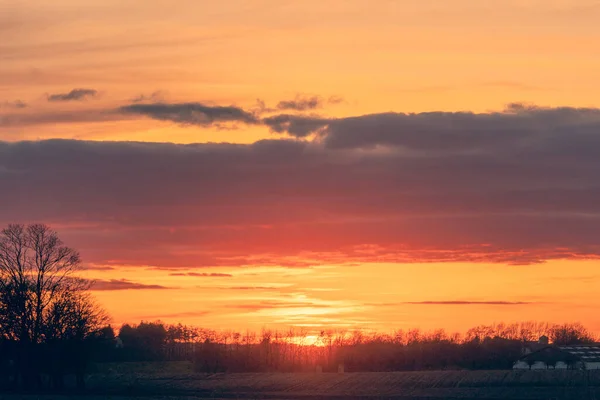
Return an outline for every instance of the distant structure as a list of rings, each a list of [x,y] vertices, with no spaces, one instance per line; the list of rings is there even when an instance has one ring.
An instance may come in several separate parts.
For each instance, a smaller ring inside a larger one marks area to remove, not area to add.
[[[580,369],[593,370],[600,369],[600,343],[589,344],[562,346],[547,345],[534,351],[530,351],[517,360],[513,366],[513,369],[530,369],[534,370],[547,369]]]
[[[525,342],[522,348],[522,355],[525,355],[542,349],[548,346],[549,344],[549,339],[547,336],[543,335],[537,340],[539,341],[529,341]]]

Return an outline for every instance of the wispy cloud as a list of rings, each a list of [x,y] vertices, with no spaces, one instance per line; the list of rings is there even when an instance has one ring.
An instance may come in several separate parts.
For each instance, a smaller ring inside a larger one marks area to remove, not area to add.
[[[251,290],[278,290],[283,288],[280,286],[236,286],[232,287],[225,287],[221,289],[234,290],[244,290],[242,291]]]
[[[329,104],[337,104],[341,103],[345,101],[343,97],[334,95],[332,95],[327,100]]]
[[[294,99],[288,100],[283,100],[279,102],[276,106],[278,110],[288,110],[303,111],[312,110],[323,107],[323,99],[319,96],[309,96],[297,95]]]
[[[52,124],[85,123],[93,123],[111,121],[118,121],[125,120],[127,117],[114,112],[114,110],[71,110],[67,111],[47,112],[17,113],[5,114],[0,119],[0,127],[22,127]]]
[[[180,276],[201,277],[211,277],[224,278],[228,278],[233,277],[233,275],[225,273],[206,273],[186,272],[174,272],[176,273],[171,273],[168,275],[173,276]]]
[[[537,304],[532,302],[512,301],[474,301],[452,300],[447,301],[428,301],[406,302],[401,304],[420,305],[490,305],[509,306],[522,305]]]
[[[227,306],[227,308],[231,308],[256,311],[266,309],[304,308],[310,309],[311,308],[317,308],[322,309],[327,308],[331,308],[331,306],[326,304],[322,304],[310,302],[292,302],[270,301],[263,301],[258,303],[247,303],[231,305]]]
[[[63,93],[49,94],[47,96],[47,100],[51,102],[56,102],[79,101],[84,100],[91,97],[95,97],[98,93],[97,90],[92,89],[80,88],[76,88],[67,93]]]
[[[189,318],[202,317],[211,314],[211,311],[203,310],[193,311],[173,313],[163,314],[157,314],[146,316],[141,316],[140,319],[142,320],[146,320],[175,319],[180,318],[184,319]]]
[[[105,265],[86,264],[82,266],[83,271],[84,270],[87,270],[104,271],[114,270],[115,268],[116,267]]]
[[[95,291],[105,291],[128,290],[141,290],[176,289],[172,287],[168,287],[160,285],[154,284],[145,284],[134,282],[124,279],[112,279],[108,280],[93,280],[90,290]]]
[[[131,99],[131,102],[136,103],[151,103],[164,102],[164,98],[166,94],[166,92],[162,91],[158,90],[160,91],[155,91],[147,95],[145,94],[141,94]]]
[[[22,109],[28,107],[27,103],[24,102],[20,100],[16,100],[12,101],[8,101],[0,102],[0,108],[5,108]]]

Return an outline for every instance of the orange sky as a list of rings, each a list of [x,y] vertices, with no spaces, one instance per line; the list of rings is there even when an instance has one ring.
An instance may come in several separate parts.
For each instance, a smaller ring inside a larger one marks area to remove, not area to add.
[[[44,151],[0,148],[0,183],[29,156],[36,160],[37,179],[9,181],[14,193],[0,213],[0,223],[40,219],[53,225],[70,245],[80,248],[90,267],[85,276],[100,279],[106,289],[94,292],[117,323],[157,318],[225,329],[259,329],[263,326],[289,326],[391,329],[413,327],[463,330],[473,324],[522,320],[579,321],[600,332],[598,252],[594,226],[600,212],[595,205],[600,196],[593,178],[596,161],[574,165],[598,144],[584,134],[586,142],[570,153],[569,138],[547,154],[554,158],[530,162],[539,153],[508,153],[527,142],[494,143],[482,150],[469,148],[480,139],[462,136],[469,126],[475,131],[514,132],[534,139],[557,126],[597,126],[600,82],[600,2],[592,0],[450,0],[446,1],[364,0],[293,1],[283,0],[170,1],[62,0],[0,0],[0,142],[62,138],[114,142],[109,149],[44,142]],[[296,149],[243,151],[233,148],[130,148],[121,142],[222,143],[251,144],[264,139],[310,141],[297,161]],[[395,126],[414,131],[434,112],[477,112],[473,121],[429,122],[420,134],[431,134],[431,141],[394,144]],[[494,167],[478,159],[455,171],[459,158],[425,166],[409,160],[446,151],[489,154],[485,160],[519,160],[524,165]],[[378,143],[350,150],[310,150],[345,133],[357,141],[382,133]],[[502,111],[513,102],[547,107],[533,112],[531,125],[510,125]],[[290,126],[267,120],[283,115],[307,118],[318,125],[304,136]],[[278,105],[312,99],[318,103],[303,110]],[[557,107],[585,107],[587,111],[566,116]],[[221,114],[220,106],[235,108],[212,119],[197,104]],[[49,173],[59,183],[39,190]],[[170,109],[134,108],[139,105],[176,105]],[[457,124],[448,141],[439,132]],[[356,165],[347,179],[343,178],[344,165]],[[416,113],[396,121],[389,113]],[[88,89],[88,94],[68,96],[75,89]],[[365,256],[362,245],[380,249]],[[334,118],[340,123],[334,126],[318,120]],[[551,131],[548,147],[560,132]]]

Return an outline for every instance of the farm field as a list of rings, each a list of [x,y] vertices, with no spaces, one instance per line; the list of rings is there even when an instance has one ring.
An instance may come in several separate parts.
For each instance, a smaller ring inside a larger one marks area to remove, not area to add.
[[[102,365],[88,380],[88,393],[85,397],[91,400],[109,399],[123,400],[135,397],[158,399],[274,399],[335,399],[339,400],[368,399],[547,399],[600,399],[600,371],[465,371],[439,371],[360,373],[260,373],[202,374],[194,373],[189,363],[123,363],[119,364]],[[45,399],[47,396],[0,396],[9,400],[22,400]],[[60,395],[46,398],[60,400]]]

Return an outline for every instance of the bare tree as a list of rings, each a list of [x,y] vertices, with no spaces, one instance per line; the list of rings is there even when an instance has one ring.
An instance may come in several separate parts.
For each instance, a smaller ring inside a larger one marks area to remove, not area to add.
[[[33,224],[28,226],[12,224],[0,232],[0,337],[18,343],[22,359],[18,360],[23,374],[35,375],[44,360],[39,346],[58,341],[75,340],[82,341],[107,321],[106,316],[85,292],[89,287],[87,282],[77,277],[76,273],[81,269],[81,260],[78,252],[64,245],[55,231],[42,224]]]

